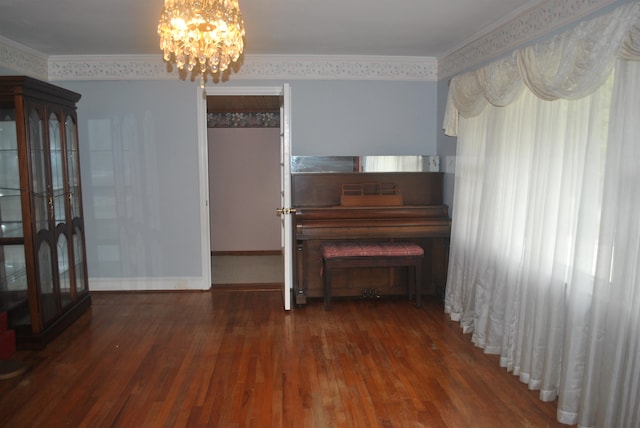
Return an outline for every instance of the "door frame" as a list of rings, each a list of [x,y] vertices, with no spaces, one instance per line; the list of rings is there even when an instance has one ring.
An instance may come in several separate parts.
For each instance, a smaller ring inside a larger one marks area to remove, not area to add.
[[[198,136],[198,143],[200,198],[200,207],[202,270],[203,289],[211,289],[211,252],[210,233],[209,186],[208,145],[207,130],[207,115],[206,100],[207,96],[223,95],[228,96],[283,96],[285,84],[277,86],[239,86],[217,87],[213,84],[207,84],[204,89],[197,87],[196,92]],[[283,121],[281,131],[290,135],[290,121]],[[291,101],[285,98],[285,104]],[[285,301],[285,310],[289,308]]]

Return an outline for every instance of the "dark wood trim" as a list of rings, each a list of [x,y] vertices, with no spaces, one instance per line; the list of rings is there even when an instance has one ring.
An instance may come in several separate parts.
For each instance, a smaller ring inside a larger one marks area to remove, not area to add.
[[[341,205],[342,186],[346,184],[381,183],[393,183],[398,187],[405,207],[412,206],[439,205],[443,203],[443,194],[444,173],[434,172],[405,172],[403,173],[332,173],[292,174],[292,200],[293,206],[310,208],[315,207],[336,207]]]
[[[271,292],[276,291],[281,291],[283,286],[282,283],[254,283],[250,284],[213,284],[211,288],[212,291],[219,292],[230,291],[228,292],[249,291],[267,291]]]
[[[280,255],[282,254],[281,250],[243,250],[239,251],[211,251],[211,256],[251,256],[272,255]]]

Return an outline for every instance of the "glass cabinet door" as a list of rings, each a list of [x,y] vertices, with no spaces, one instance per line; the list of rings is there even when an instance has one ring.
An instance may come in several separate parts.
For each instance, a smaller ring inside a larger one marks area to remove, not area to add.
[[[50,215],[53,211],[53,201],[48,191],[47,167],[48,160],[44,144],[43,127],[43,122],[39,108],[32,108],[29,113],[28,125],[29,129],[30,156],[32,187],[32,216],[35,228],[35,242],[37,266],[37,272],[39,287],[39,297],[42,322],[44,326],[54,319],[58,312],[58,306],[55,291],[53,263],[54,249],[52,243],[53,232],[50,226]]]
[[[64,307],[72,303],[71,288],[71,281],[69,257],[68,234],[69,226],[66,220],[65,199],[65,189],[64,158],[62,141],[62,131],[60,121],[56,113],[51,113],[48,118],[49,138],[49,156],[51,175],[50,196],[53,201],[53,212],[51,216],[53,219],[55,234],[57,266],[58,289],[61,307]]]
[[[2,311],[10,310],[24,303],[26,312],[27,284],[26,267],[23,234],[22,212],[19,173],[19,161],[17,135],[14,109],[0,109],[0,307]]]
[[[85,278],[86,273],[84,267],[85,263],[84,259],[85,255],[81,208],[80,187],[80,179],[79,156],[77,138],[77,127],[72,116],[68,115],[65,120],[65,131],[68,184],[69,194],[68,198],[70,205],[70,214],[72,221],[72,238],[74,269],[76,293],[81,294],[87,290],[87,286]]]
[[[13,110],[0,110],[0,238],[23,238],[21,199],[19,176],[19,165],[17,139],[15,119],[15,114]]]

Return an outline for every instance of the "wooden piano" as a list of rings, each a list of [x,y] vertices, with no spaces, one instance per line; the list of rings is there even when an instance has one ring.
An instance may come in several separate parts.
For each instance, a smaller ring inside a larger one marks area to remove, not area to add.
[[[396,241],[415,242],[424,249],[422,294],[442,294],[446,283],[450,229],[450,220],[447,206],[443,204],[443,174],[435,172],[353,173],[304,173],[292,175],[292,204],[296,211],[293,217],[295,241],[294,264],[294,295],[296,304],[305,304],[308,298],[324,297],[321,273],[322,261],[320,246],[325,241],[349,240],[368,241]],[[333,275],[332,296],[339,297],[407,295],[407,269],[395,268],[375,268],[371,269],[350,269]],[[358,183],[394,183],[402,196],[402,205],[364,206],[344,206],[341,202],[343,186]]]

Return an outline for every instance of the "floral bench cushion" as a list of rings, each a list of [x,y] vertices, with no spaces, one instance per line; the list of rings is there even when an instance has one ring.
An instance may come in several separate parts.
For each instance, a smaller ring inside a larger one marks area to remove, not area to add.
[[[336,242],[324,243],[321,248],[323,258],[328,259],[332,258],[353,257],[382,257],[405,256],[422,256],[424,253],[423,249],[417,244],[404,242],[352,242],[347,241],[343,242]]]

